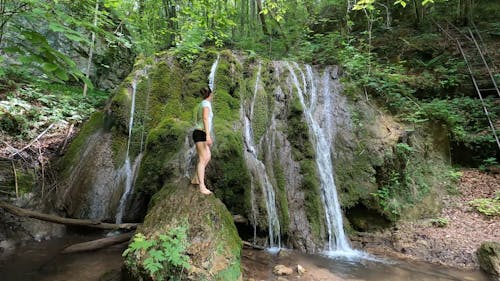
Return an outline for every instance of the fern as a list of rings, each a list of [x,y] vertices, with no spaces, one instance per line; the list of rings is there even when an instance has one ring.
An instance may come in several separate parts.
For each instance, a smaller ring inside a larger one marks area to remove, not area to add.
[[[142,266],[153,280],[163,280],[164,276],[168,276],[172,280],[186,269],[190,269],[190,260],[186,252],[188,246],[187,237],[187,224],[186,222],[177,227],[171,228],[167,234],[160,234],[157,239],[147,239],[141,232],[135,235],[133,241],[122,255],[126,258],[126,263],[130,266],[132,270],[138,272],[140,267],[140,262],[142,259]]]

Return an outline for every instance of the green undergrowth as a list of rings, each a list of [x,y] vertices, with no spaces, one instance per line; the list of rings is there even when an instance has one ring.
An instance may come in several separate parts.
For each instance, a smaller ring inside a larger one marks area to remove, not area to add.
[[[161,234],[156,238],[148,239],[141,233],[136,233],[132,241],[128,247],[123,253],[127,267],[131,271],[134,276],[140,276],[139,271],[144,270],[154,280],[162,281],[163,280],[181,280],[181,278],[190,267],[189,263],[190,259],[186,251],[189,246],[187,239],[187,230],[189,227],[186,221],[172,228],[165,234]],[[142,265],[137,264],[142,261]]]
[[[46,82],[41,80],[32,82],[26,82],[22,84],[17,84],[15,88],[5,93],[0,103],[0,131],[17,139],[26,140],[34,138],[50,125],[60,123],[71,123],[77,125],[88,119],[91,114],[103,106],[108,97],[108,93],[96,90],[90,90],[84,98],[81,87]]]
[[[498,195],[494,198],[480,198],[472,200],[468,202],[470,206],[471,206],[478,212],[490,217],[499,216],[500,216],[500,194],[496,194]]]

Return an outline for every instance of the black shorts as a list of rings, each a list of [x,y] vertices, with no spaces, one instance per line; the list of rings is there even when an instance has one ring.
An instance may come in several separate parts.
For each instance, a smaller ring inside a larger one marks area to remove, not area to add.
[[[206,140],[206,133],[204,131],[198,130],[194,130],[192,136],[195,143],[198,142],[205,142]]]

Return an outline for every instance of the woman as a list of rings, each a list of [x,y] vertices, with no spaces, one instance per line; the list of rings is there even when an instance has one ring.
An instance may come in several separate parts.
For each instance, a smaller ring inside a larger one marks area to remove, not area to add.
[[[207,189],[204,181],[205,173],[205,169],[211,157],[210,147],[212,144],[211,132],[213,115],[211,103],[212,99],[212,94],[211,90],[207,88],[200,89],[200,92],[203,100],[197,107],[195,114],[195,125],[193,133],[193,140],[194,140],[199,158],[196,168],[196,172],[191,182],[193,185],[199,185],[200,191],[203,194],[208,195],[212,193],[209,189]]]

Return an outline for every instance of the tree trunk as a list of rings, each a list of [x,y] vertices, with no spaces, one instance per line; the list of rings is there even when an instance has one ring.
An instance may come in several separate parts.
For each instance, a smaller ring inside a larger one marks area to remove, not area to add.
[[[176,14],[175,5],[169,0],[162,0],[163,4],[163,8],[165,13],[165,17],[167,22],[167,26],[169,35],[167,41],[167,47],[171,47],[175,45],[175,35],[177,31],[174,18],[175,20]]]
[[[421,0],[413,0],[414,7],[416,19],[415,20],[415,25],[417,28],[420,27],[422,21],[423,15],[423,8],[421,2]]]
[[[80,252],[97,250],[103,248],[113,245],[128,241],[134,236],[134,232],[130,232],[115,236],[103,238],[95,240],[82,243],[75,244],[65,248],[61,253],[66,254]]]
[[[30,210],[20,208],[10,204],[0,201],[0,207],[9,212],[15,215],[23,217],[27,217],[60,224],[75,226],[84,226],[94,228],[115,230],[120,229],[135,229],[138,224],[134,223],[115,224],[105,223],[98,221],[91,220],[87,219],[76,219],[60,217],[59,216],[46,214]]]
[[[91,40],[91,44],[89,50],[89,55],[87,66],[86,77],[89,78],[90,76],[90,71],[93,55],[94,48],[95,44],[95,38],[96,36],[95,31],[92,31]],[[96,0],[95,4],[94,17],[93,25],[96,29],[97,25],[99,7],[99,0]],[[88,89],[88,87],[87,83],[84,83],[83,96],[85,97],[87,93]]]
[[[269,35],[269,34],[266,23],[265,16],[262,12],[262,4],[261,0],[256,0],[257,6],[257,10],[261,23],[263,32],[266,36]]]

